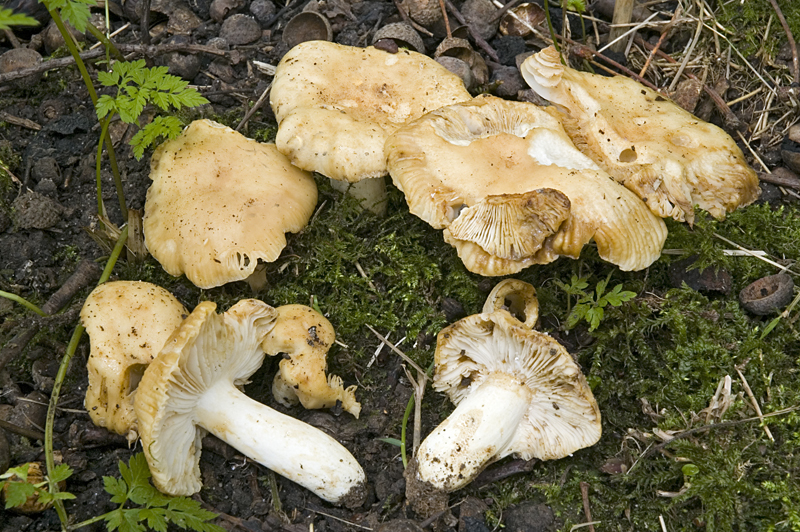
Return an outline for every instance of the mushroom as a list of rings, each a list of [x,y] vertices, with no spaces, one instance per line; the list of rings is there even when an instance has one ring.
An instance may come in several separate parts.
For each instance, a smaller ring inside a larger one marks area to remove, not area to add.
[[[574,147],[558,120],[533,104],[507,101],[490,96],[480,96],[471,101],[440,108],[399,129],[386,142],[387,165],[395,185],[404,192],[411,212],[438,229],[444,229],[444,239],[455,247],[468,270],[485,276],[511,275],[530,265],[551,262],[561,255],[577,258],[585,244],[594,239],[601,257],[625,270],[638,270],[648,266],[659,257],[667,232],[664,222],[652,214],[634,194],[615,182],[593,162]]]
[[[357,506],[363,503],[365,495],[365,474],[353,456],[333,438],[312,426],[278,412],[248,397],[239,389],[260,366],[265,355],[260,345],[274,325],[277,315],[275,309],[258,300],[241,300],[222,315],[215,313],[215,303],[202,301],[183,322],[145,372],[136,395],[135,406],[143,446],[155,486],[169,495],[191,495],[201,489],[199,462],[203,436],[208,431],[232,446],[244,455],[310,490],[323,499],[338,504]]]
[[[262,348],[267,355],[285,354],[279,365],[280,369],[273,380],[273,394],[276,400],[285,406],[295,405],[299,402],[307,409],[330,408],[340,404],[343,409],[358,418],[360,413],[361,405],[355,398],[356,385],[344,388],[340,377],[333,375],[326,376],[326,356],[335,339],[335,330],[326,318],[314,309],[303,305],[285,305],[277,308],[277,317],[274,328],[270,331],[262,343]]]
[[[310,174],[296,168],[271,144],[263,144],[247,138],[227,127],[209,120],[200,120],[191,123],[178,138],[163,143],[154,152],[151,162],[151,185],[147,193],[143,226],[147,248],[169,274],[176,275],[184,274],[199,288],[211,288],[230,282],[247,279],[255,272],[259,261],[270,262],[275,261],[286,244],[285,232],[298,232],[308,223],[317,201],[316,185]]]
[[[530,329],[539,314],[533,287],[520,281],[511,279],[500,283],[488,297],[482,313],[465,318],[443,329],[438,335],[435,356],[436,371],[433,384],[435,390],[446,393],[457,407],[421,444],[416,457],[416,481],[426,483],[436,490],[451,492],[464,487],[488,464],[511,454],[525,460],[535,458],[546,460],[558,459],[597,442],[601,434],[600,411],[583,374],[568,352],[550,336]],[[525,322],[513,317],[511,312],[522,313]]]
[[[309,41],[294,47],[282,59],[277,67],[270,95],[271,104],[279,126],[276,141],[277,148],[301,169],[322,173],[361,201],[363,206],[378,213],[385,211],[386,198],[383,177],[387,171],[383,148],[385,139],[403,124],[439,107],[471,99],[460,79],[430,58],[415,52],[403,50],[393,54],[372,47],[358,48],[321,41]]]
[[[754,170],[748,166],[741,151],[731,137],[718,127],[700,120],[656,92],[631,79],[621,76],[610,78],[574,70],[561,64],[558,52],[551,46],[527,58],[519,69],[527,83],[541,96],[553,103],[560,112],[566,131],[578,147],[618,181],[638,195],[656,215],[693,223],[695,205],[719,219],[738,207],[754,202],[759,193],[758,179]]]
[[[146,367],[156,357],[163,346],[188,312],[180,302],[166,290],[150,283],[135,281],[116,281],[102,284],[93,290],[86,300],[81,311],[81,320],[90,338],[91,349],[87,364],[89,382],[84,404],[94,424],[125,436],[132,444],[137,438],[137,425],[133,402],[137,387]]]

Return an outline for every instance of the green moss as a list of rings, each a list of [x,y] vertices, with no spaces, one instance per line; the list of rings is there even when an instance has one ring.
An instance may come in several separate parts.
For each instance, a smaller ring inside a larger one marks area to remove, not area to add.
[[[725,34],[745,57],[749,56],[762,49],[766,50],[773,58],[780,46],[786,45],[787,39],[771,5],[767,0],[758,1],[732,2],[718,2],[719,9],[716,11],[717,21],[732,32]],[[800,34],[800,9],[794,0],[778,0],[778,4],[785,17],[795,40]],[[771,17],[773,18],[769,38],[765,40],[766,21]]]

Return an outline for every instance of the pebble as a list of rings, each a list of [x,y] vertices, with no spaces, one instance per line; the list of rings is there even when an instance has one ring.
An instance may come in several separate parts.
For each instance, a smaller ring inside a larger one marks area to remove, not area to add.
[[[29,191],[15,198],[12,204],[13,212],[13,219],[16,225],[21,229],[48,229],[54,226],[59,222],[65,209],[57,202],[39,193],[33,191]]]
[[[242,14],[235,14],[224,21],[220,29],[220,36],[232,45],[242,45],[251,43],[260,39],[262,34],[261,26],[253,17]]]
[[[250,12],[260,24],[264,24],[270,20],[274,15],[276,11],[275,5],[269,0],[254,0],[249,7]]]
[[[34,50],[23,48],[17,48],[8,51],[0,55],[0,74],[2,74],[33,67],[42,62],[42,56]],[[38,84],[41,80],[41,74],[34,74],[15,80],[10,84],[16,88],[28,88]]]
[[[525,502],[512,506],[507,509],[504,516],[505,532],[548,532],[552,529],[555,519],[553,512],[547,505],[530,502]]]

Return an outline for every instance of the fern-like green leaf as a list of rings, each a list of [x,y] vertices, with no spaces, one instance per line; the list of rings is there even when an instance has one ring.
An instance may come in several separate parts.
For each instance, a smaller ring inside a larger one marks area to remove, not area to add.
[[[36,491],[35,486],[26,482],[14,481],[9,481],[4,483],[5,508],[8,509],[20,506],[24,504],[29,496],[33,495]]]
[[[23,14],[15,13],[10,9],[0,7],[0,31],[10,30],[12,26],[35,26],[39,25],[39,22],[33,18]]]

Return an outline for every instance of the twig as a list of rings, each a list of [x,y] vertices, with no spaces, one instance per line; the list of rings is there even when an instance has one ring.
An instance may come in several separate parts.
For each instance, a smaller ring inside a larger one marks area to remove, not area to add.
[[[452,34],[446,7],[445,8],[444,0],[438,0],[442,13],[446,31],[446,35],[448,39],[452,39]]]
[[[447,8],[453,15],[457,19],[459,23],[467,27],[475,42],[492,60],[498,63],[501,62],[496,52],[480,35],[478,31],[474,30],[471,24],[467,21],[450,0],[443,0]]]
[[[590,506],[589,501],[589,483],[581,481],[580,484],[580,488],[585,516],[587,520],[589,532],[595,532],[594,524],[592,518]]]
[[[688,49],[685,54],[682,62],[672,81],[669,86],[669,91],[673,91],[690,59],[696,45],[699,40],[702,29],[704,25],[703,14],[703,10],[700,9],[698,17],[698,22],[696,30]]]
[[[523,0],[512,0],[503,5],[499,10],[496,15],[489,20],[489,25],[499,20],[503,15],[522,1]]]
[[[4,420],[0,419],[0,428],[5,430],[33,440],[37,440],[44,441],[45,437],[44,433],[32,429],[28,429],[9,422]]]
[[[700,432],[721,428],[725,428],[745,423],[756,421],[763,422],[764,418],[782,415],[800,410],[800,406],[794,406],[766,414],[761,419],[757,416],[734,421],[729,421],[696,427],[674,435],[671,439],[656,445],[647,448],[637,460],[643,459],[657,451],[661,451],[665,447],[676,440],[683,439]]]
[[[238,132],[249,120],[254,113],[262,106],[270,92],[272,86],[272,82],[270,82],[254,105],[250,108],[235,129]]]
[[[776,0],[769,0],[776,13],[786,35],[792,54],[794,82],[796,84],[800,84],[800,61],[798,54],[797,46],[790,28]]]
[[[51,316],[63,308],[75,294],[98,279],[101,273],[100,268],[94,263],[84,259],[78,265],[75,271],[67,280],[48,300],[42,307],[42,311]],[[18,355],[27,345],[40,328],[39,323],[34,323],[13,337],[0,351],[0,372],[7,363]]]
[[[179,44],[145,45],[129,44],[122,44],[118,45],[120,51],[127,54],[142,55],[151,57],[174,52],[203,53],[224,57],[232,61],[241,55],[237,50],[227,51],[203,45]],[[17,70],[0,75],[0,85],[10,81],[22,78],[31,75],[66,67],[75,63],[74,57],[70,56],[62,58],[49,60],[29,68]],[[78,54],[82,60],[86,61],[105,56],[105,49],[95,49]]]
[[[381,335],[368,324],[366,326],[385,344],[389,347],[417,371],[417,378],[415,379],[410,374],[409,370],[404,366],[406,374],[414,389],[415,399],[415,411],[413,441],[413,454],[415,455],[421,439],[421,407],[426,385],[429,378],[426,372],[403,352]]]
[[[758,173],[759,180],[776,185],[800,190],[800,179],[792,176],[780,176],[775,173]]]
[[[790,273],[794,275],[800,275],[787,267],[769,259],[757,252],[747,249],[715,232],[714,231],[713,236],[731,245],[751,256],[759,259],[769,264],[778,268],[787,273]]]
[[[755,410],[764,430],[770,441],[775,442],[774,438],[768,426],[764,422],[764,417],[760,407],[746,379],[741,371],[739,366],[734,366],[742,382],[744,388],[753,405]]]
[[[11,124],[21,127],[29,129],[35,131],[39,131],[43,128],[41,125],[31,120],[18,117],[12,115],[4,111],[0,111],[0,119]]]
[[[433,37],[432,33],[422,26],[413,21],[405,10],[401,6],[399,0],[394,0],[395,5],[397,10],[404,22],[410,25],[417,31],[424,34],[429,37]]]
[[[373,529],[344,519],[328,513],[311,504],[307,504],[306,508],[312,512],[335,520],[360,529],[365,530],[372,531]]]
[[[652,60],[661,46],[674,25],[682,10],[682,7],[679,3],[674,13],[672,18],[662,29],[660,37],[654,48],[650,52],[646,61],[639,74],[640,78],[644,76]]]
[[[493,468],[482,471],[471,483],[472,488],[478,489],[516,474],[531,472],[539,462],[536,458],[529,460],[516,459]]]

